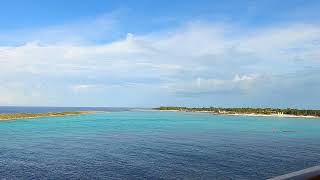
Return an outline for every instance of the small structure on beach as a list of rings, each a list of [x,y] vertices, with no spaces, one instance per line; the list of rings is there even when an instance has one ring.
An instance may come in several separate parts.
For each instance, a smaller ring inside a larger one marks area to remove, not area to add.
[[[278,111],[277,116],[282,117],[283,117],[284,113],[283,112],[279,112]]]

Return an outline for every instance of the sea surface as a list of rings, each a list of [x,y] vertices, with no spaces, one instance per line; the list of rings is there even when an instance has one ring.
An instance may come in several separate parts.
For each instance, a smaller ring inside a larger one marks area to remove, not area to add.
[[[118,111],[77,116],[45,118],[30,120],[0,121],[0,179],[122,179],[225,179],[265,179],[320,164],[320,119],[305,119],[261,117],[229,116],[215,115],[204,113],[195,113],[132,111]]]

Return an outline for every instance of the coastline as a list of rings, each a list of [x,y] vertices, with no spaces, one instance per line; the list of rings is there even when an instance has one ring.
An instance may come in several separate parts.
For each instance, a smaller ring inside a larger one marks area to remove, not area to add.
[[[298,115],[284,114],[280,115],[276,114],[266,114],[248,113],[219,113],[211,111],[192,111],[174,110],[159,110],[153,109],[149,111],[169,112],[187,112],[204,113],[208,113],[216,115],[236,116],[241,116],[258,117],[271,117],[288,118],[298,118],[315,119],[320,119],[320,117],[318,116],[308,116]]]
[[[97,112],[98,111],[76,111],[74,112],[56,112],[38,113],[6,113],[0,114],[0,121],[20,120],[35,119],[51,117],[57,117],[74,116],[90,114],[93,114]]]

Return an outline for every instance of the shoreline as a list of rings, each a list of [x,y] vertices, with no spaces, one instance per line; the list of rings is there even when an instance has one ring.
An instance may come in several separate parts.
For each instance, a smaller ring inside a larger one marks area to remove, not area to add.
[[[236,116],[241,116],[258,117],[271,117],[288,118],[298,118],[315,119],[320,119],[320,117],[318,116],[309,116],[286,114],[279,115],[277,114],[265,114],[247,113],[219,113],[211,111],[192,111],[174,110],[158,110],[154,109],[149,111],[169,112],[186,112],[203,113],[208,113],[216,115]]]
[[[90,114],[93,114],[98,112],[96,111],[77,111],[73,112],[55,112],[37,113],[5,113],[1,114],[0,112],[0,121],[20,120],[26,120],[44,118],[53,117],[57,117],[74,116]]]

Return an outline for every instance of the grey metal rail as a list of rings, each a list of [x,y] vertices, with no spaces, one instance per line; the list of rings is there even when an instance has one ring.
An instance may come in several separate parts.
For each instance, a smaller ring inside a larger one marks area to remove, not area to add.
[[[283,175],[268,179],[269,180],[307,180],[316,177],[320,176],[320,166],[316,166],[312,167],[298,171],[293,172],[288,174]]]

